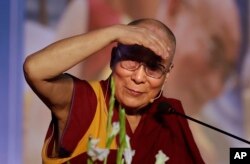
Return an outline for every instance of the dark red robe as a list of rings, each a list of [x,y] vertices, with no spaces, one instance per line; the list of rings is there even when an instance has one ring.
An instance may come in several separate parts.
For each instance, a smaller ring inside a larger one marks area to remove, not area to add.
[[[130,143],[133,150],[135,150],[135,154],[132,161],[133,164],[155,164],[155,156],[160,149],[170,158],[166,163],[181,164],[196,164],[200,164],[204,163],[196,144],[194,140],[187,121],[183,118],[176,115],[172,115],[168,114],[163,111],[159,111],[158,106],[159,102],[166,102],[172,106],[177,112],[184,113],[180,100],[166,98],[162,96],[151,104],[150,104],[143,109],[142,116],[138,126],[133,134],[128,122],[126,122],[126,131],[130,138]],[[80,140],[88,129],[95,114],[97,101],[96,96],[92,88],[88,82],[74,78],[74,89],[71,108],[66,127],[61,138],[60,145],[60,157],[67,157],[72,153]],[[70,164],[81,164],[86,163],[88,157],[86,153],[84,153],[70,160]],[[116,150],[111,150],[108,159],[108,163],[115,163],[116,159]],[[48,138],[52,133],[52,127],[57,124],[55,119],[53,116],[52,122],[47,134]],[[102,91],[106,94],[108,81],[101,81]],[[51,156],[53,145],[53,139],[48,147],[47,156]],[[113,121],[118,121],[118,112],[116,107],[114,111]],[[110,95],[109,89],[106,95]],[[108,98],[105,103],[108,104],[109,100]],[[54,137],[57,133],[53,133]]]

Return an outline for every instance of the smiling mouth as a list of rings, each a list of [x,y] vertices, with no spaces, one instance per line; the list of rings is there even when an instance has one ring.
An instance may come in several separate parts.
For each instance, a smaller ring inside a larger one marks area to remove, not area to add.
[[[126,88],[129,94],[133,96],[139,96],[143,94],[143,92],[133,90],[133,89]]]

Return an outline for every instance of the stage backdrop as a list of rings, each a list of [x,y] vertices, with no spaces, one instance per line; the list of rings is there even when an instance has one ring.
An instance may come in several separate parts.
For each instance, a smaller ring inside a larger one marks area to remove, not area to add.
[[[186,72],[191,74],[192,76],[180,79],[179,77],[178,82],[189,81],[185,84],[187,88],[197,87],[193,85],[193,77],[200,79],[206,79],[205,75],[199,72],[200,68],[204,68],[204,61],[199,57],[210,50],[214,58],[220,56],[215,53],[221,49],[203,49],[203,47],[222,48],[221,44],[211,44],[211,42],[200,42],[210,34],[216,31],[206,29],[211,26],[219,32],[213,37],[225,43],[224,47],[233,47],[228,41],[235,33],[234,29],[229,29],[236,27],[239,23],[241,27],[239,31],[242,35],[240,48],[241,50],[236,54],[239,58],[236,71],[237,73],[232,80],[226,81],[225,88],[221,93],[202,106],[199,111],[193,111],[193,117],[197,117],[203,121],[222,129],[244,138],[247,137],[247,130],[249,133],[249,123],[244,122],[244,117],[249,110],[243,103],[244,98],[247,103],[250,97],[243,98],[242,84],[243,79],[241,75],[243,61],[250,58],[245,58],[248,45],[248,1],[244,0],[236,0],[233,7],[227,4],[234,0],[216,1],[218,0],[205,0],[201,1],[196,1],[194,6],[200,6],[190,13],[191,8],[187,8],[187,14],[177,20],[181,20],[178,25],[183,27],[174,28],[177,32],[178,37],[177,42],[177,50],[179,55],[172,73],[170,77],[176,75],[179,66],[183,66],[178,73],[186,76]],[[117,12],[120,8],[119,0],[114,1],[102,0],[55,0],[51,1],[41,0],[26,0],[26,6],[25,37],[25,44],[24,57],[34,52],[59,39],[76,34],[82,33],[97,28],[115,23],[127,23],[134,17],[139,17],[152,14],[167,24],[166,13],[170,9],[167,2],[183,2],[185,1],[165,0],[147,0],[137,0],[125,7],[127,12]],[[23,121],[21,122],[23,126],[23,155],[25,164],[41,163],[41,150],[45,134],[50,121],[50,112],[31,90],[27,84],[24,84],[24,100]],[[196,124],[192,126],[192,130],[197,141],[200,149],[207,163],[221,164],[225,164],[229,163],[229,148],[233,146],[242,146],[242,143]],[[77,67],[69,72],[79,77],[86,77],[90,79],[101,79],[108,75],[108,69],[99,74],[96,62],[101,62],[105,60],[91,59],[96,64],[89,64],[86,70],[91,72],[83,72],[82,66]],[[235,4],[239,12],[240,20],[239,22],[234,21],[235,15]],[[191,105],[184,104],[184,108],[189,112],[197,105],[195,103]],[[198,85],[201,89],[209,89],[213,85],[202,85],[198,79]],[[218,65],[217,61],[221,62],[220,60],[214,60],[214,62],[219,68],[223,67],[226,62],[223,61]],[[184,102],[189,99],[192,92],[189,92],[187,97],[183,98]],[[191,71],[196,71],[203,77],[199,77]],[[179,63],[180,59],[186,55],[190,55]],[[158,6],[157,10],[152,10],[151,7]],[[186,43],[178,47],[183,40]],[[167,83],[171,88],[174,83]],[[192,1],[186,0],[184,5]],[[182,33],[178,33],[180,29],[184,29]],[[180,10],[170,10],[177,13]],[[179,96],[185,95],[181,91]],[[213,86],[217,85],[217,81],[215,81]],[[208,9],[208,4],[213,7]],[[198,99],[203,96],[197,96],[197,103]],[[166,90],[167,94],[169,94],[170,90]],[[207,79],[211,81],[210,75]],[[182,87],[175,87],[175,90]],[[117,4],[109,5],[113,2]],[[115,11],[112,7],[117,7]],[[190,17],[192,21],[187,21]],[[206,21],[211,21],[206,25]],[[236,40],[238,45],[240,40]],[[106,53],[109,51],[104,51],[101,53]],[[219,71],[214,71],[215,75]],[[124,2],[133,2],[131,1],[121,1]],[[192,64],[193,60],[197,63]],[[170,7],[179,7],[174,5]],[[207,92],[203,92],[205,96]],[[195,55],[192,55],[195,50]]]

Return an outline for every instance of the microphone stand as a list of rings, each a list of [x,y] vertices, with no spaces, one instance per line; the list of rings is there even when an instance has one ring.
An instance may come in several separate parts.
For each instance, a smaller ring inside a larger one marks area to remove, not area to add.
[[[239,140],[248,144],[250,144],[250,141],[248,141],[239,137],[234,135],[222,130],[210,125],[205,123],[193,118],[181,113],[175,111],[174,109],[170,108],[169,111],[170,114],[175,114],[177,115],[193,121],[197,123],[201,124],[212,129],[220,132],[234,138]]]

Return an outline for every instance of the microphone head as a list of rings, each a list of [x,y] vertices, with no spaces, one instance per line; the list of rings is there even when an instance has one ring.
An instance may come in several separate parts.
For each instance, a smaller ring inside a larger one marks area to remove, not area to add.
[[[160,102],[157,107],[158,110],[162,113],[169,114],[173,114],[175,111],[169,103],[165,102]]]

